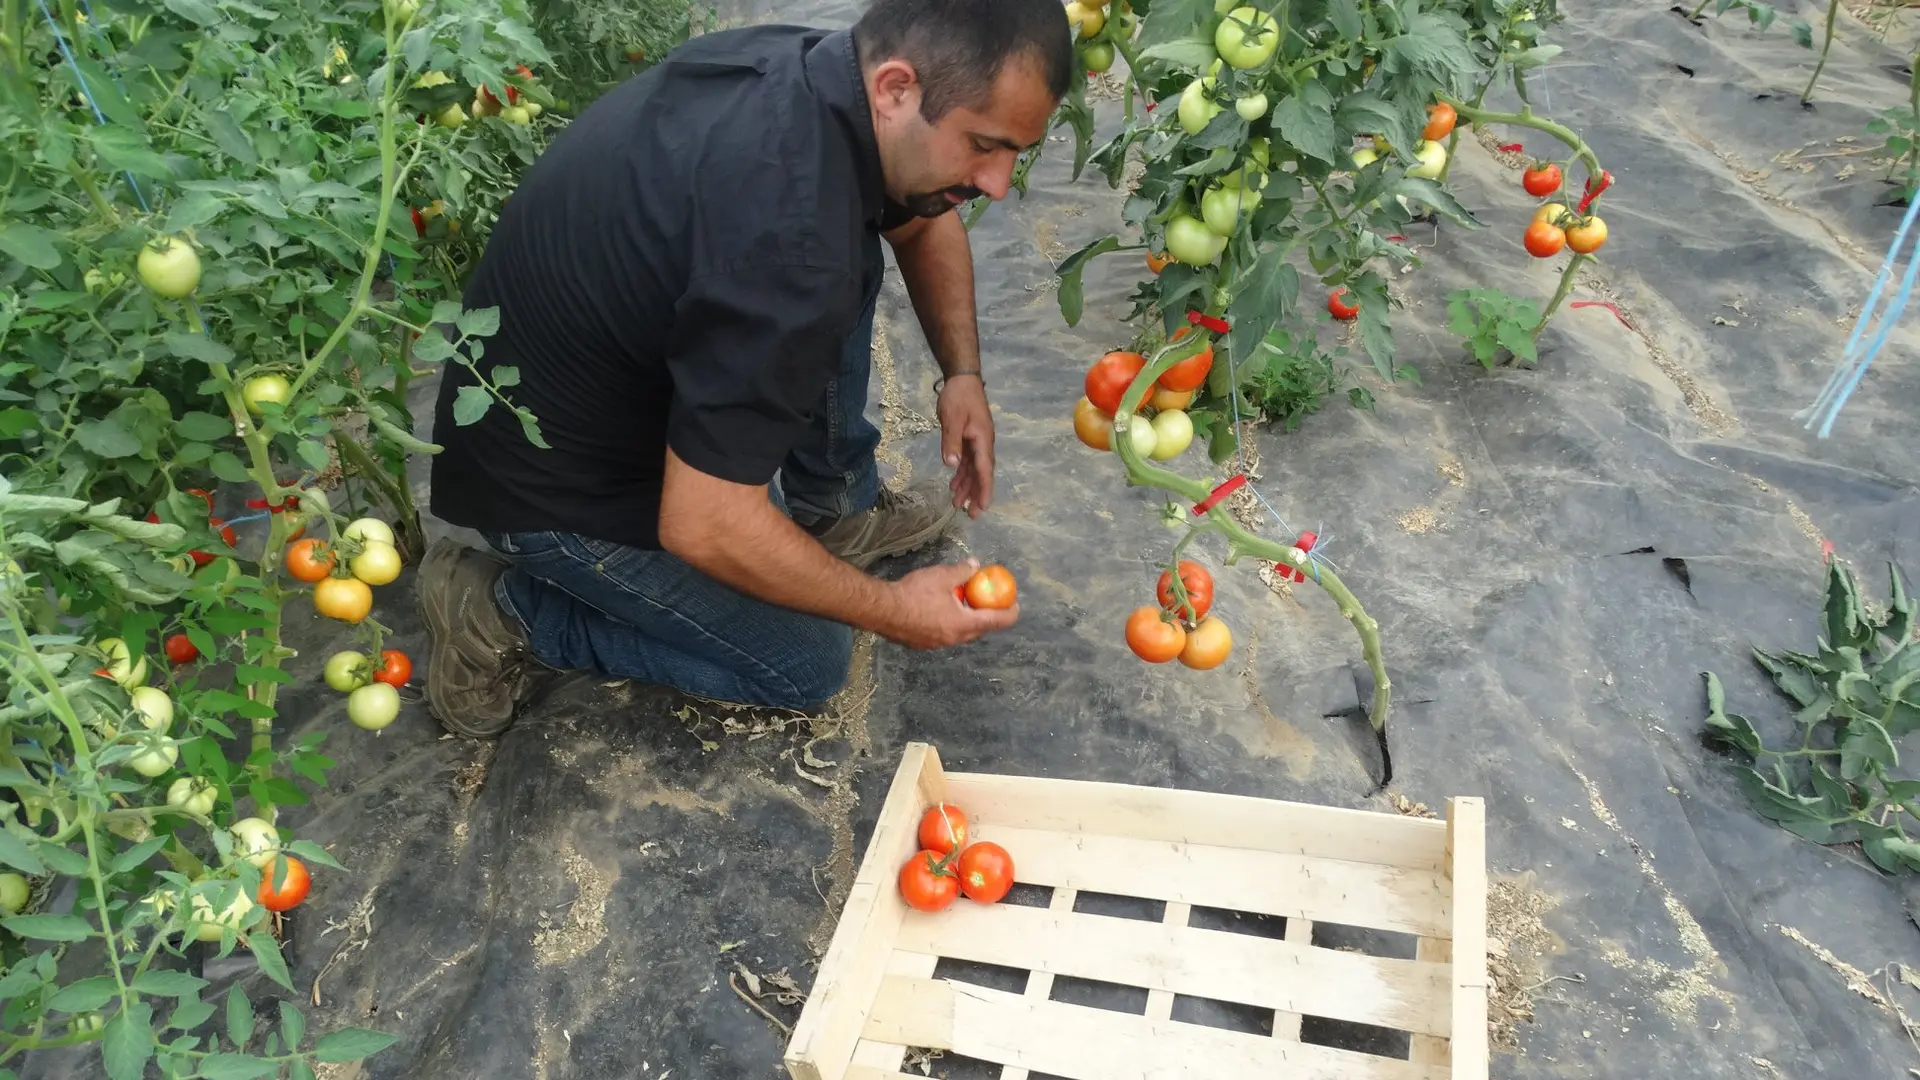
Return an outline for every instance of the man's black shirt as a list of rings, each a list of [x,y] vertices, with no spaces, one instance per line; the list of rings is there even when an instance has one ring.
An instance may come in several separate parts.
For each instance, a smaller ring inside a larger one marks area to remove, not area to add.
[[[868,103],[850,32],[766,25],[702,35],[593,103],[554,140],[509,197],[463,299],[468,308],[499,307],[500,330],[486,342],[480,367],[515,366],[521,378],[505,394],[534,413],[549,450],[534,447],[510,412],[496,404],[473,426],[454,423],[452,401],[473,376],[461,364],[446,364],[435,412],[431,511],[446,521],[488,532],[561,530],[644,548],[657,548],[661,483],[667,446],[695,469],[732,482],[765,485],[806,431],[880,264],[877,231],[903,223],[903,213],[886,198]]]

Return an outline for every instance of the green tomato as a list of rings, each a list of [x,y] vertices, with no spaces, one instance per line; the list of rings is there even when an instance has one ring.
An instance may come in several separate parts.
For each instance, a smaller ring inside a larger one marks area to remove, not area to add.
[[[1416,153],[1420,163],[1407,171],[1407,175],[1427,179],[1437,179],[1445,167],[1448,159],[1444,145],[1438,142],[1423,140]]]
[[[1166,229],[1166,251],[1176,261],[1193,267],[1213,264],[1224,251],[1227,241],[1226,237],[1218,235],[1200,220],[1186,214],[1177,214],[1168,221]]]
[[[335,653],[326,661],[323,671],[323,679],[329,687],[339,692],[350,693],[371,683],[371,662],[365,655],[356,651],[348,650]]]
[[[216,805],[217,791],[212,784],[198,777],[177,778],[169,787],[166,797],[168,806],[202,817],[210,815]]]
[[[503,107],[499,113],[500,118],[508,123],[522,125],[531,124],[532,115],[525,107],[516,104]]]
[[[134,709],[148,729],[164,734],[168,730],[175,711],[173,703],[165,691],[155,687],[139,686],[130,692],[130,698]]]
[[[1184,452],[1192,442],[1194,434],[1193,423],[1185,410],[1166,410],[1155,415],[1150,423],[1155,435],[1154,445],[1148,456],[1155,460],[1169,460]]]
[[[1079,59],[1085,70],[1096,73],[1106,73],[1113,65],[1115,54],[1113,46],[1106,41],[1096,41],[1082,46],[1079,51]]]
[[[467,121],[468,117],[464,107],[457,102],[448,106],[436,115],[434,119],[437,124],[445,128],[454,129],[461,127]]]
[[[1136,415],[1128,420],[1127,434],[1133,448],[1141,457],[1151,457],[1156,449],[1157,441],[1157,433],[1151,423],[1146,418]]]
[[[376,731],[383,729],[392,723],[397,716],[400,708],[400,699],[397,689],[388,683],[374,683],[356,690],[349,696],[347,707],[350,721],[363,730]]]
[[[395,25],[404,24],[410,20],[418,13],[419,5],[418,0],[385,0],[383,4],[388,22]]]
[[[1213,9],[1215,14],[1220,15],[1225,15],[1236,8],[1240,4],[1240,0],[1214,0]]]
[[[1273,17],[1247,5],[1228,11],[1215,33],[1214,46],[1228,66],[1242,70],[1260,67],[1272,58],[1279,44],[1279,28]]]
[[[1207,228],[1223,239],[1232,236],[1237,229],[1242,213],[1252,213],[1258,206],[1262,198],[1257,191],[1240,188],[1230,188],[1222,186],[1211,189],[1203,196],[1201,204],[1202,216]]]
[[[115,637],[100,640],[97,645],[107,657],[106,671],[112,680],[129,690],[144,685],[148,672],[146,658],[142,656],[136,659],[130,656],[130,648],[123,639]]]
[[[210,943],[221,941],[223,928],[237,932],[244,930],[254,915],[256,904],[242,887],[231,902],[218,915],[213,912],[211,904],[203,894],[194,894],[190,906],[190,930],[199,941]]]
[[[265,867],[274,856],[280,846],[280,838],[276,828],[270,823],[260,817],[248,817],[234,822],[229,828],[234,840],[234,852],[237,857],[244,858],[258,866]]]
[[[341,533],[345,539],[361,544],[371,541],[377,541],[391,545],[395,543],[395,536],[390,526],[380,519],[369,517],[363,517],[351,521]],[[307,494],[303,493],[303,502],[308,498]]]
[[[1236,100],[1235,107],[1236,113],[1243,119],[1249,122],[1255,121],[1266,114],[1269,104],[1267,95],[1263,92],[1242,97]]]
[[[31,891],[29,882],[25,877],[17,873],[0,873],[0,911],[9,916],[17,914],[26,906],[30,899]]]
[[[182,237],[161,237],[143,246],[137,258],[136,269],[142,284],[157,295],[171,299],[183,299],[196,289],[201,277],[201,261],[190,243]]]
[[[177,747],[170,745],[165,745],[144,750],[136,754],[128,760],[128,764],[136,773],[148,778],[156,778],[171,769],[178,759],[179,753]]]
[[[1214,116],[1223,111],[1223,107],[1210,99],[1206,94],[1213,86],[1214,79],[1207,78],[1193,80],[1182,94],[1177,111],[1180,127],[1189,135],[1197,135],[1205,128]]]
[[[268,374],[249,379],[243,386],[242,397],[248,411],[257,416],[262,414],[264,404],[271,403],[285,406],[291,397],[291,385],[285,377],[277,374]]]
[[[104,1020],[99,1012],[84,1012],[73,1015],[68,1028],[73,1035],[85,1035],[101,1031],[104,1025]]]
[[[1363,169],[1378,159],[1378,153],[1369,147],[1364,147],[1352,153],[1352,160],[1356,171]]]

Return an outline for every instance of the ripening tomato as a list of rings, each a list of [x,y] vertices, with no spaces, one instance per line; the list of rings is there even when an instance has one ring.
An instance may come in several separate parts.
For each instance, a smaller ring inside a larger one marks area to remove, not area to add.
[[[898,880],[900,891],[907,904],[917,910],[928,912],[938,912],[950,906],[959,894],[960,884],[951,867],[952,855],[942,857],[940,853],[929,850],[923,850],[916,853],[901,869]]]
[[[1584,221],[1568,225],[1565,229],[1567,247],[1579,254],[1591,254],[1604,245],[1608,237],[1608,227],[1598,215],[1590,216]]]
[[[1444,102],[1428,106],[1428,121],[1423,131],[1423,138],[1430,141],[1437,141],[1445,138],[1452,133],[1457,123],[1457,112],[1453,106]]]
[[[1088,398],[1083,397],[1075,407],[1074,418],[1075,433],[1082,443],[1097,450],[1106,451],[1111,449],[1112,427],[1112,417],[1099,409]]]
[[[1007,894],[1014,882],[1014,865],[1010,854],[1000,845],[990,842],[981,842],[970,845],[963,850],[955,864],[958,874],[959,888],[968,898],[980,903],[990,904],[997,902]]]
[[[390,583],[398,577],[402,567],[402,559],[394,544],[370,539],[364,543],[360,552],[352,557],[349,567],[354,576],[370,585],[382,585]]]
[[[1169,259],[1163,256],[1157,256],[1150,249],[1146,254],[1146,262],[1149,269],[1154,275],[1159,275],[1169,263]]]
[[[951,803],[942,802],[924,811],[918,829],[918,842],[921,849],[933,851],[943,857],[958,848],[964,848],[969,842],[970,826],[968,817],[961,808]]]
[[[1117,412],[1124,394],[1145,365],[1145,358],[1137,352],[1114,351],[1106,354],[1089,369],[1085,381],[1086,398],[1097,408],[1110,416]]]
[[[374,681],[384,683],[397,688],[403,687],[410,679],[412,671],[412,665],[409,657],[402,650],[387,649],[381,653],[381,665],[372,677]]]
[[[1185,647],[1187,634],[1170,615],[1155,607],[1142,607],[1135,610],[1127,620],[1125,631],[1127,644],[1136,655],[1150,663],[1163,663],[1173,660]]]
[[[1357,303],[1350,302],[1348,290],[1342,288],[1330,293],[1328,301],[1328,311],[1334,318],[1344,321],[1354,319],[1357,315],[1359,309]]]
[[[310,887],[310,875],[303,862],[291,856],[278,856],[263,870],[257,898],[261,906],[272,912],[284,912],[298,906],[307,897]]]
[[[1541,205],[1535,212],[1531,221],[1544,221],[1564,228],[1563,218],[1569,215],[1568,207],[1560,203],[1547,203]]]
[[[1192,621],[1204,619],[1210,610],[1214,591],[1214,582],[1210,573],[1203,565],[1191,560],[1182,559],[1179,563],[1180,581],[1187,594],[1188,601],[1193,608]],[[1162,608],[1184,618],[1187,614],[1174,595],[1171,572],[1163,570],[1156,588],[1156,594]]]
[[[291,576],[300,581],[311,583],[320,581],[328,577],[335,565],[335,556],[319,538],[308,538],[295,541],[287,547],[284,558],[284,565]]]
[[[979,569],[965,584],[965,597],[970,608],[986,610],[1004,610],[1014,606],[1017,595],[1017,586],[1012,574],[1004,566],[992,565]]]
[[[1157,411],[1184,410],[1191,405],[1196,395],[1195,391],[1172,391],[1160,386],[1156,382],[1156,387],[1148,399],[1147,406]]]
[[[1187,635],[1187,640],[1178,658],[1183,665],[1196,670],[1209,670],[1217,667],[1225,661],[1232,648],[1232,636],[1226,624],[1216,616],[1207,616]]]
[[[1566,234],[1560,227],[1544,221],[1536,221],[1529,225],[1524,235],[1523,241],[1526,249],[1533,257],[1546,258],[1555,255],[1562,249],[1566,241]]]
[[[1159,376],[1157,383],[1159,387],[1172,391],[1179,392],[1196,390],[1205,383],[1213,362],[1213,350],[1209,342],[1197,353],[1174,364]],[[1169,338],[1170,342],[1178,342],[1190,332],[1191,327],[1182,327]]]
[[[329,577],[315,584],[313,596],[315,608],[321,615],[350,623],[359,623],[370,613],[372,605],[372,590],[366,583],[356,578],[343,578]]]
[[[176,665],[190,663],[200,656],[199,650],[184,633],[176,633],[169,636],[164,642],[164,650],[170,662]]]
[[[1560,165],[1548,163],[1529,168],[1523,172],[1522,182],[1523,188],[1527,193],[1536,197],[1544,197],[1560,189],[1563,177]]]

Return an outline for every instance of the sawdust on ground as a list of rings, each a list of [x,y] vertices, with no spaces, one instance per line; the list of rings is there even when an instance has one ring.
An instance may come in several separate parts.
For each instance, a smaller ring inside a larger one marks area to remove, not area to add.
[[[1533,1022],[1535,995],[1550,981],[1544,973],[1545,960],[1562,948],[1557,937],[1545,926],[1544,915],[1558,904],[1551,896],[1531,887],[1531,875],[1489,881],[1487,916],[1488,970],[1490,980],[1488,1010],[1489,1038],[1494,1049],[1520,1053],[1519,1025]]]
[[[607,938],[606,909],[612,890],[612,880],[578,851],[570,836],[562,840],[562,864],[567,876],[575,886],[577,895],[563,906],[565,913],[557,917],[551,912],[543,911],[538,920],[540,927],[533,939],[536,961],[543,966],[550,967],[573,962],[598,946]]]

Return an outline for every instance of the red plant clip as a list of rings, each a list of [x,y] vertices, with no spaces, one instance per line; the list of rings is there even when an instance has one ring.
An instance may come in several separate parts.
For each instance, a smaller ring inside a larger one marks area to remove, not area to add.
[[[1585,214],[1594,201],[1613,184],[1614,179],[1611,173],[1603,169],[1597,179],[1591,176],[1586,179],[1584,190],[1584,195],[1577,208],[1578,213]]]
[[[1517,143],[1503,144],[1498,146],[1499,151],[1517,153],[1523,151],[1523,144]]]
[[[1614,303],[1605,301],[1583,301],[1572,301],[1568,308],[1600,307],[1611,311],[1622,324],[1631,330],[1636,329]]]
[[[1231,327],[1227,321],[1196,310],[1188,310],[1187,319],[1190,324],[1196,325],[1217,334],[1225,334],[1229,332]]]
[[[1207,498],[1193,507],[1193,512],[1197,515],[1204,515],[1222,500],[1235,492],[1246,484],[1247,480],[1245,474],[1237,474],[1214,488]]]
[[[1305,553],[1310,553],[1317,542],[1317,534],[1311,531],[1301,532],[1293,546]],[[1305,575],[1300,569],[1278,566],[1279,577],[1286,578],[1290,575],[1292,581],[1297,583],[1305,581]]]

